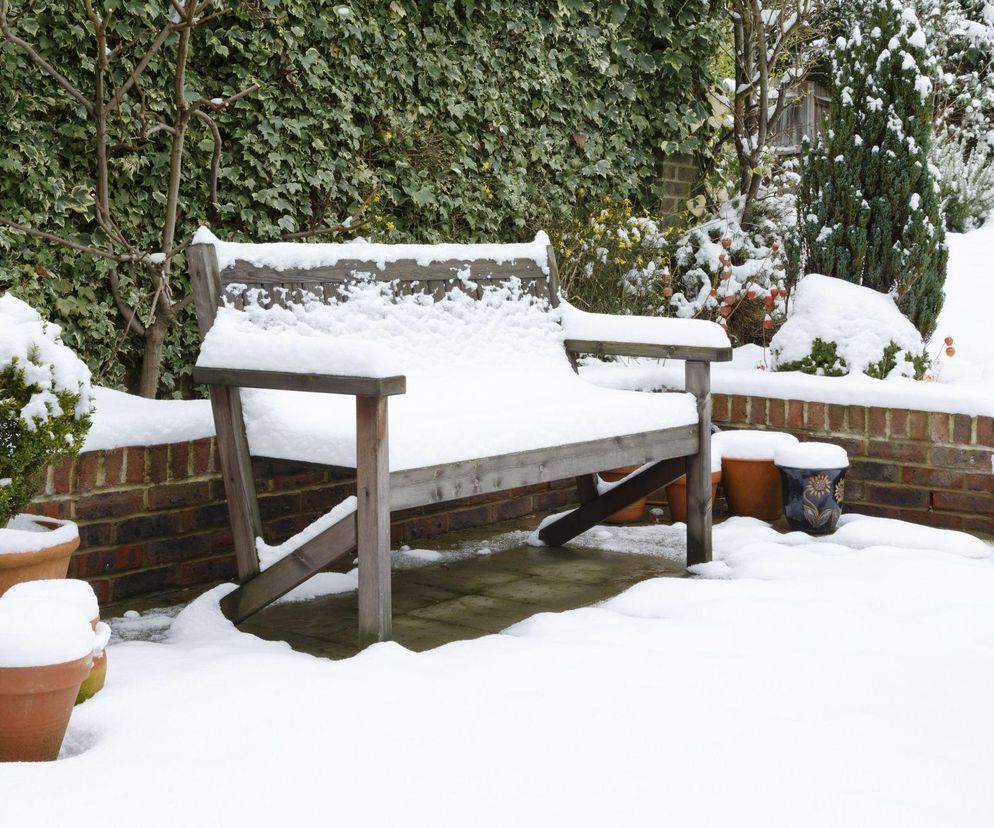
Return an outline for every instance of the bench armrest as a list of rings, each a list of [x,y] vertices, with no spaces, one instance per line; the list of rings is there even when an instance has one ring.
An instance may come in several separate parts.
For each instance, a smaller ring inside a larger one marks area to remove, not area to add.
[[[406,377],[402,375],[382,377],[350,376],[244,369],[197,366],[193,371],[193,378],[197,383],[238,387],[327,393],[367,397],[384,397],[406,393]]]
[[[712,362],[732,361],[732,349],[726,333],[715,323],[703,320],[657,317],[612,315],[584,312],[563,301],[560,305],[566,349],[572,353],[583,354],[679,359]]]

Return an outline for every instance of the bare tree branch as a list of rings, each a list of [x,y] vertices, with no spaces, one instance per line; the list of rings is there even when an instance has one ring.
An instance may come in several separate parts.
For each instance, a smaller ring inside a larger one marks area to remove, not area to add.
[[[77,87],[56,69],[27,42],[14,33],[7,18],[8,0],[0,0],[0,30],[7,41],[21,49],[32,61],[35,65],[55,81],[75,100],[86,109],[88,113],[93,114],[92,104]]]
[[[207,124],[214,141],[214,145],[209,173],[209,195],[212,221],[218,220],[220,216],[220,206],[218,198],[218,183],[219,171],[222,149],[222,140],[219,129],[212,117],[202,110],[195,110],[194,114],[200,120]]]
[[[36,229],[13,221],[4,217],[0,216],[0,225],[6,226],[28,235],[64,246],[80,252],[118,262],[138,261],[144,258],[144,254],[119,254],[112,251],[88,246],[60,236],[56,234]]]
[[[110,285],[112,295],[114,302],[122,316],[126,321],[126,332],[132,331],[139,336],[144,337],[145,333],[145,327],[138,319],[136,310],[129,305],[123,298],[120,292],[119,278],[115,267],[110,271],[108,280]]]
[[[352,215],[342,222],[336,225],[284,234],[280,238],[284,241],[298,240],[329,235],[336,235],[347,230],[354,230],[366,224],[368,219],[360,218],[380,189],[380,185],[378,184],[372,188]]]

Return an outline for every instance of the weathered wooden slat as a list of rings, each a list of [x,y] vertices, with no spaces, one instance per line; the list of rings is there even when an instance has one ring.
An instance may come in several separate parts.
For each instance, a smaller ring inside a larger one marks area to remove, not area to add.
[[[550,244],[547,248],[547,256],[549,275],[547,284],[548,288],[548,298],[552,307],[558,306],[560,300],[559,293],[559,285],[558,266],[554,249]]]
[[[712,524],[711,447],[710,430],[711,418],[710,367],[709,362],[688,361],[685,368],[686,389],[695,396],[699,420],[699,448],[693,457],[688,458],[687,470],[687,566],[712,560]]]
[[[380,378],[328,375],[242,369],[194,367],[193,376],[195,381],[201,383],[236,387],[315,392],[373,397],[382,397],[406,393],[406,379],[403,375]]]
[[[273,565],[222,598],[220,604],[223,615],[237,625],[296,587],[321,570],[354,550],[356,546],[356,513],[351,513]]]
[[[511,489],[521,486],[579,476],[622,466],[635,465],[694,454],[698,447],[698,426],[694,424],[637,434],[514,453],[468,461],[394,472],[391,476],[391,507],[396,510]]]
[[[564,344],[568,352],[580,354],[588,354],[596,356],[618,356],[677,359],[713,362],[726,362],[732,360],[732,349],[695,346],[667,345],[642,343],[630,343],[590,340],[566,339]]]
[[[575,480],[580,503],[585,503],[598,497],[598,478],[596,474],[578,475]]]
[[[532,259],[517,259],[501,263],[482,260],[467,262],[453,260],[422,265],[413,260],[402,260],[386,263],[382,269],[376,263],[353,260],[343,260],[332,266],[324,266],[306,269],[292,268],[281,270],[255,265],[239,259],[221,273],[224,284],[235,282],[256,285],[297,283],[308,284],[353,280],[357,274],[370,274],[380,281],[439,280],[451,279],[468,268],[471,279],[492,279],[503,281],[511,277],[548,279]]]
[[[390,640],[392,633],[392,614],[390,536],[390,480],[388,454],[388,401],[386,397],[361,397],[356,398],[357,497],[358,593],[359,646]]]
[[[217,384],[210,386],[211,403],[216,432],[216,438],[227,500],[239,577],[243,582],[253,577],[258,571],[258,561],[255,548],[255,538],[261,534],[262,523],[257,501],[249,449],[244,427],[239,389]],[[205,336],[214,323],[222,289],[215,248],[210,245],[192,245],[187,254],[195,306],[201,337]]]
[[[614,486],[607,491],[584,503],[576,509],[563,515],[539,530],[539,539],[551,546],[559,546],[606,519],[616,512],[663,486],[672,482],[685,473],[686,467],[685,458],[672,458],[652,464]]]

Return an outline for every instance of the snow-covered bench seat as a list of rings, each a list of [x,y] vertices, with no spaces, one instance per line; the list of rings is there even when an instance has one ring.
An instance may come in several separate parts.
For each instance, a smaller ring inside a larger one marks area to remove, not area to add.
[[[194,378],[209,384],[242,584],[221,603],[228,617],[241,621],[358,545],[360,632],[365,640],[382,640],[390,635],[389,511],[575,476],[584,502],[577,510],[542,528],[540,538],[558,545],[673,478],[688,473],[695,506],[688,521],[688,559],[694,562],[710,558],[710,442],[699,437],[709,431],[709,361],[731,359],[728,340],[719,326],[700,321],[606,316],[579,311],[558,297],[555,259],[543,233],[533,243],[488,245],[228,244],[201,229],[190,248],[189,261],[202,343]],[[261,572],[255,546],[261,530],[251,471],[252,455],[356,470],[358,505],[336,510],[337,521],[287,546],[285,557]],[[594,387],[576,375],[574,355],[583,353],[650,355],[687,359],[688,393],[647,394]],[[599,495],[595,472],[637,463],[643,470]]]

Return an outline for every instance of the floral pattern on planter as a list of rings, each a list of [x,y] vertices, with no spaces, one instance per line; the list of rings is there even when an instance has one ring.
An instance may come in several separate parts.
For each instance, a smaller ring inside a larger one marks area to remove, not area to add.
[[[834,531],[841,516],[844,497],[844,479],[847,469],[803,469],[780,466],[780,472],[783,492],[784,514],[792,530],[801,531],[811,534],[827,534]]]

